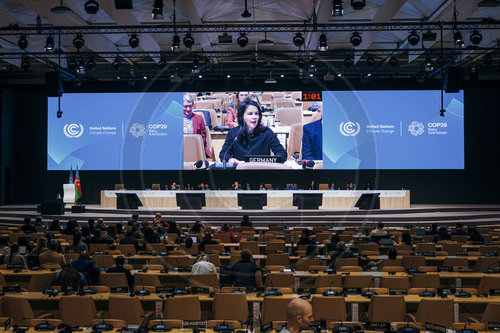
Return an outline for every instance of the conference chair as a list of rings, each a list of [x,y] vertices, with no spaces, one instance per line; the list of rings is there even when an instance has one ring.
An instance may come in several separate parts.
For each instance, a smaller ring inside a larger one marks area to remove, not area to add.
[[[55,272],[51,272],[49,273],[42,273],[34,275],[31,275],[27,288],[28,292],[41,292],[48,288],[50,284],[56,273]],[[0,281],[0,285],[7,285],[2,283],[1,278]],[[3,278],[3,276],[0,277]]]
[[[161,185],[157,183],[151,185],[151,190],[159,190],[161,189]]]
[[[248,308],[248,304],[246,299],[246,295],[242,293],[217,293],[214,295],[213,310],[213,320],[236,320],[240,322],[247,322],[249,314]]]
[[[294,268],[296,271],[307,271],[312,270],[311,266],[320,266],[321,262],[320,258],[300,258],[296,263],[296,264]]]
[[[494,254],[494,253],[499,251],[499,247],[496,245],[482,245],[479,247],[479,251],[483,254],[482,255],[490,254]]]
[[[268,254],[267,257],[266,261],[266,265],[282,265],[288,267],[290,266],[290,261],[289,254],[287,253],[274,253],[272,254]]]
[[[97,312],[93,298],[90,296],[81,296],[77,297],[69,296],[62,296],[59,303],[59,310],[62,322],[68,325],[73,326],[89,326],[98,316],[98,312]]]
[[[194,320],[201,320],[201,308],[200,301],[198,296],[190,295],[184,296],[179,296],[167,298],[164,309],[164,317],[167,319]]]
[[[460,267],[464,267],[468,268],[469,266],[469,264],[467,258],[452,258],[448,257],[447,259],[446,257],[443,263],[443,266]]]
[[[166,245],[162,243],[147,243],[146,246],[146,250],[152,251],[155,253],[167,252],[166,251]]]
[[[140,299],[136,297],[132,297],[121,295],[109,295],[109,312],[108,317],[114,319],[120,319],[125,321],[127,325],[141,325],[145,322],[145,318],[153,314],[151,313],[145,314]]]
[[[402,256],[406,255],[410,255],[413,254],[413,250],[412,246],[404,244],[399,244],[394,246],[395,250],[396,250],[398,255],[402,255]]]
[[[417,253],[430,252],[436,252],[436,244],[434,243],[418,243],[416,247],[416,251]]]
[[[388,266],[401,266],[405,267],[402,264],[402,259],[382,259],[379,264],[378,269],[381,270],[385,267]]]
[[[200,160],[206,160],[204,147],[202,138],[200,134],[184,134],[183,139],[184,143],[183,148],[184,146],[184,162],[196,162]]]
[[[345,288],[363,288],[374,287],[374,285],[372,281],[372,276],[368,275],[349,275],[344,277],[343,286]]]
[[[136,285],[145,286],[152,286],[156,287],[161,286],[161,283],[158,275],[154,275],[145,273],[135,273],[134,276],[134,281]],[[160,269],[163,269],[162,265],[160,265],[162,268]]]
[[[53,317],[53,313],[46,313],[39,316],[35,316],[32,309],[28,299],[14,296],[4,296],[2,304],[3,312],[3,316],[12,318],[13,323],[19,325],[23,325],[32,326],[32,320],[37,318],[49,320],[50,324],[58,325],[62,322],[60,320],[48,319],[47,318]]]
[[[101,273],[99,276],[99,284],[102,285],[110,287],[124,287],[128,288],[128,282],[125,273]]]
[[[299,161],[302,157],[301,152],[302,147],[303,129],[303,125],[300,123],[295,123],[290,126],[290,132],[288,140],[287,151],[288,156],[292,156],[297,155],[299,159]]]
[[[200,274],[198,275],[191,275],[189,279],[189,286],[194,287],[206,287],[210,288],[215,292],[219,291],[219,280],[217,274]]]
[[[269,287],[273,288],[278,287],[283,287],[292,288],[292,290],[295,290],[295,281],[294,277],[292,273],[271,273],[266,276],[265,283],[265,287]]]
[[[335,261],[334,269],[340,269],[340,267],[345,266],[358,266],[358,258],[337,258]]]
[[[374,243],[369,243],[367,244],[360,244],[358,248],[358,251],[360,255],[378,255],[380,254],[379,245]]]
[[[266,247],[265,252],[268,253],[285,253],[286,251],[286,246],[284,240],[274,240],[266,243]]]
[[[215,234],[213,237],[221,243],[231,243],[233,242],[232,237],[232,235],[228,233],[220,232],[222,233]]]
[[[381,268],[380,271],[385,272],[404,272],[405,270],[406,269],[402,266],[385,266]]]
[[[290,301],[294,298],[293,297],[283,296],[271,296],[266,298],[265,296],[262,304],[261,317],[261,321],[264,325],[270,322],[277,321],[287,321],[286,314],[286,310]]]
[[[462,236],[456,235],[455,235],[451,236],[451,238],[452,240],[463,244],[467,242],[467,240],[468,240],[466,235]]]
[[[303,122],[301,109],[298,107],[283,107],[281,108],[277,108],[275,111],[275,119],[279,121],[280,121],[280,126],[290,126],[293,124],[302,124]]]
[[[136,255],[137,253],[135,246],[136,245],[130,244],[117,244],[115,247],[115,249],[121,251],[122,254],[127,255]]]
[[[478,292],[481,294],[490,294],[490,290],[493,289],[500,289],[500,276],[490,275],[486,275],[481,278],[480,283],[478,288]]]
[[[221,244],[209,244],[205,245],[205,252],[208,253],[221,253],[225,251],[224,246]]]
[[[463,246],[461,243],[451,242],[445,242],[447,243],[443,243],[442,250],[448,252],[448,255],[452,256],[456,256],[457,253],[463,251]]]
[[[423,327],[426,323],[430,323],[446,327],[446,328],[450,327],[454,320],[454,301],[451,299],[421,299],[417,309],[416,315],[408,314],[415,322],[420,323]]]
[[[259,246],[257,241],[241,241],[240,244],[240,248],[241,250],[246,249],[250,250],[252,253],[253,254],[258,254],[260,253]],[[243,236],[243,233],[240,234],[242,238],[248,238]]]
[[[316,277],[314,284],[314,288],[329,287],[342,287],[342,275],[332,274],[330,275],[321,275]]]
[[[344,297],[340,296],[326,296],[314,295],[311,300],[311,304],[313,309],[313,313],[316,320],[321,320],[325,319],[328,320],[347,321],[347,316],[346,303]]]
[[[474,267],[474,272],[483,272],[487,270],[488,269],[493,269],[498,268],[499,264],[499,258],[497,257],[478,257]]]
[[[190,257],[183,255],[179,256],[167,256],[167,261],[166,261],[168,269],[169,268],[191,268],[194,263],[194,259]]]
[[[91,253],[99,252],[103,252],[107,250],[108,248],[108,244],[90,244],[90,245],[89,249]]]
[[[108,268],[113,267],[114,264],[115,266],[115,261],[113,255],[107,254],[103,254],[105,255],[93,255],[92,258],[95,262],[97,267],[102,268]]]
[[[421,266],[425,266],[426,262],[425,257],[419,256],[403,256],[402,259],[402,265],[407,269],[417,269]]]
[[[380,288],[399,289],[406,289],[406,290],[410,289],[410,281],[408,276],[384,276],[380,278]]]
[[[440,286],[440,282],[439,275],[435,274],[414,274],[411,278],[411,284],[410,284],[412,288],[439,288]]]
[[[388,295],[375,295],[371,297],[368,309],[368,320],[371,322],[400,322],[407,321],[407,317],[405,301],[404,296]]]

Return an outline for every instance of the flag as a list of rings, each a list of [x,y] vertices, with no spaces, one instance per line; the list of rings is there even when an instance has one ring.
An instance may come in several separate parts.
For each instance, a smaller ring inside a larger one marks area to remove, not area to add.
[[[68,183],[71,184],[75,183],[74,182],[73,174],[72,165],[71,166],[69,177],[69,179]]]
[[[82,197],[81,182],[80,184],[79,173],[78,167],[77,165],[75,180],[76,198],[77,200],[81,198]]]

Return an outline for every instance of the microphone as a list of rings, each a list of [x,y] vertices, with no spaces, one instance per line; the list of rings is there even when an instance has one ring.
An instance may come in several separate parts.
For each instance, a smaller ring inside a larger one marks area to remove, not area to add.
[[[205,161],[200,160],[194,163],[194,165],[196,170],[203,170],[208,168],[209,166],[209,162],[205,160]]]
[[[366,291],[361,294],[362,296],[370,298],[374,295],[377,295],[377,292],[372,290],[370,290],[370,288],[372,285],[372,284],[374,281],[373,276],[368,287]]]
[[[301,163],[303,169],[312,169],[314,167],[315,163],[313,160],[307,160],[303,159]]]
[[[323,292],[322,295],[325,296],[338,296],[338,292],[333,290],[332,291],[332,287],[334,283],[334,281],[331,281],[329,288],[329,290]]]
[[[143,272],[147,272],[149,269],[149,260],[146,260],[146,264],[144,270],[143,268]]]
[[[488,266],[488,268],[483,272],[487,274],[492,274],[497,272],[497,270],[493,269],[492,270],[492,266],[497,265],[497,264],[498,263],[494,262]]]
[[[422,297],[435,297],[435,293],[427,290],[427,288],[425,288],[425,291],[419,293],[419,296]]]
[[[415,262],[415,260],[411,260],[411,264],[409,269],[407,269],[407,273],[410,275],[412,275],[419,272],[418,269],[413,268],[413,266]]]
[[[226,169],[226,162],[227,164],[226,158],[227,154],[234,143],[238,140],[239,136],[243,133],[245,125],[244,127],[244,125],[238,130],[237,134],[225,152],[223,156],[222,162],[223,166],[223,169]]]

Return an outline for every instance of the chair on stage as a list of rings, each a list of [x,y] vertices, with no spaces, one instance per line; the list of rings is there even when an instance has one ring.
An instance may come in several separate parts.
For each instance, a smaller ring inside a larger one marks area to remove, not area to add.
[[[161,185],[156,183],[157,184],[152,184],[151,186],[151,190],[159,190],[161,189]]]
[[[123,190],[125,189],[124,184],[115,184],[114,188],[116,192],[117,191],[119,190]]]

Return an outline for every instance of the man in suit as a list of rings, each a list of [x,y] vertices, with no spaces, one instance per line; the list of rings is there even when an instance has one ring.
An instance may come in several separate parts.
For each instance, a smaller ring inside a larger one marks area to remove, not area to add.
[[[97,282],[99,275],[99,271],[94,260],[90,259],[90,254],[86,251],[82,251],[77,259],[71,262],[71,266],[84,275],[89,283],[93,284]]]
[[[207,145],[206,132],[205,122],[203,116],[193,113],[194,101],[193,97],[189,94],[184,94],[183,101],[184,125],[184,134],[199,134],[201,135],[206,155],[208,158],[212,158],[211,151]]]
[[[302,151],[302,159],[309,160],[323,160],[322,149],[322,110],[319,108],[313,116],[313,121],[310,123],[303,126]]]
[[[53,239],[49,241],[48,246],[48,250],[43,252],[39,255],[39,261],[41,265],[46,264],[59,264],[62,268],[65,264],[65,259],[63,254],[59,253],[56,252],[58,247],[58,242],[54,239]]]

